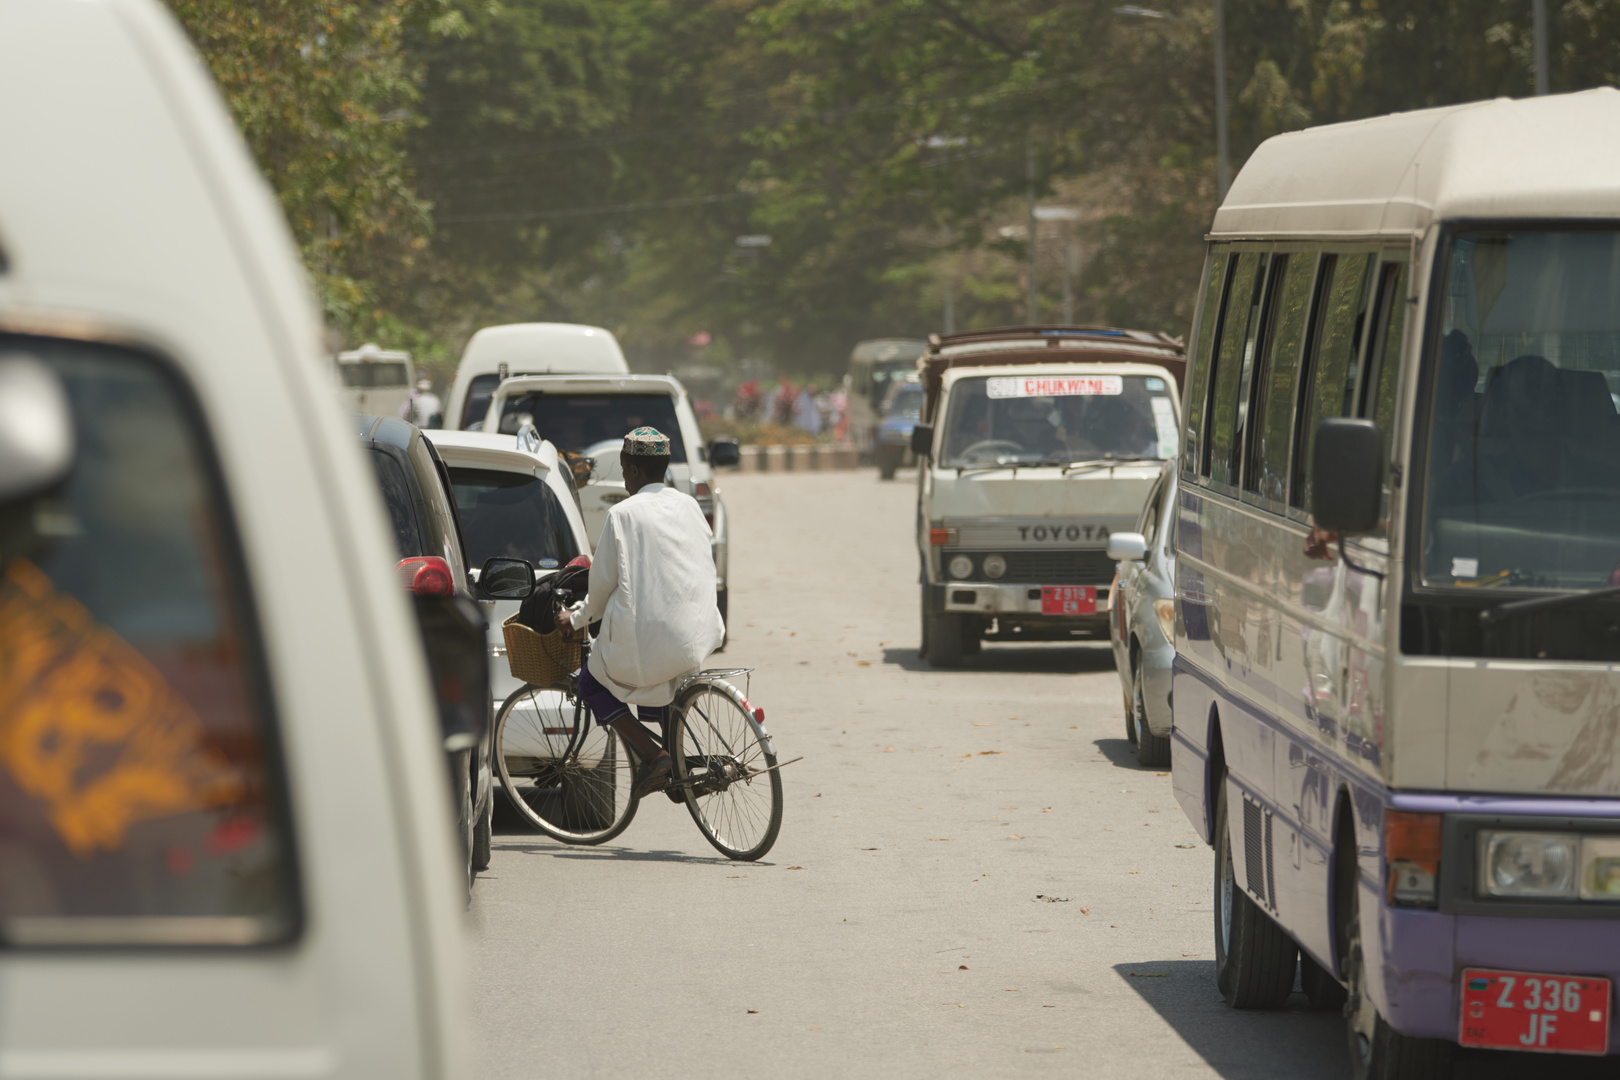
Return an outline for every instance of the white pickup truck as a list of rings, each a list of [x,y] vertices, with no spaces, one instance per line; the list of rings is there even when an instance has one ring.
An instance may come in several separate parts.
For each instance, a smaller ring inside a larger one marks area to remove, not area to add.
[[[913,431],[912,445],[919,458],[917,540],[921,566],[921,655],[935,666],[950,667],[979,650],[981,641],[1047,641],[1107,636],[1108,588],[1114,569],[1105,549],[1111,530],[1132,528],[1163,461],[1176,455],[1180,405],[1177,377],[1184,368],[1182,345],[1165,335],[1103,328],[1037,328],[989,330],[935,337],[919,366],[926,393],[922,420]]]

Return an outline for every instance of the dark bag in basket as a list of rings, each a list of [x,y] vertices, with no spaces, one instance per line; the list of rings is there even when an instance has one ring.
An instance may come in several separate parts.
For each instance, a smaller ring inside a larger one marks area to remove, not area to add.
[[[588,590],[589,567],[585,565],[577,566],[570,565],[542,581],[531,595],[522,602],[517,618],[519,623],[543,634],[556,631],[556,614],[564,607],[572,605],[585,597]]]

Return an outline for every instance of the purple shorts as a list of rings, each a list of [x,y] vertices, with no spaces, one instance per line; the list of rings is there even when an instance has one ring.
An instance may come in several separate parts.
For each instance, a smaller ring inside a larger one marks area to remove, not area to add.
[[[587,666],[581,666],[578,678],[579,695],[600,726],[607,726],[630,713],[630,707],[615,697],[592,676]],[[663,707],[637,706],[637,712],[642,723],[661,724],[663,713]]]

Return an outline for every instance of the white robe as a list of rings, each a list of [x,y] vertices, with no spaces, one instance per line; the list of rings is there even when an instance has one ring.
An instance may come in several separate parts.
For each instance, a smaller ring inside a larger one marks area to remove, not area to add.
[[[590,673],[619,700],[632,705],[661,706],[671,703],[680,680],[698,669],[724,639],[724,625],[716,605],[717,582],[709,528],[695,499],[672,488],[655,483],[610,508],[592,562],[587,600],[571,617],[576,630],[600,618],[602,625],[588,660]]]

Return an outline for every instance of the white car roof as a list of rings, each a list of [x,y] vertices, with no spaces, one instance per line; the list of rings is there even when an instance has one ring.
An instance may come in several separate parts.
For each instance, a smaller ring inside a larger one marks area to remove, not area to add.
[[[1495,100],[1403,113],[1274,136],[1261,145],[1242,168],[1214,219],[1211,238],[1270,236],[1412,236],[1443,220],[1465,218],[1584,218],[1620,216],[1620,188],[1613,179],[1620,170],[1620,91],[1606,87],[1570,94]]]
[[[662,390],[679,397],[685,393],[684,386],[674,376],[645,374],[604,375],[588,374],[557,374],[547,375],[516,376],[503,381],[496,390],[497,398],[534,390],[553,390],[575,388],[603,393],[630,393]]]

